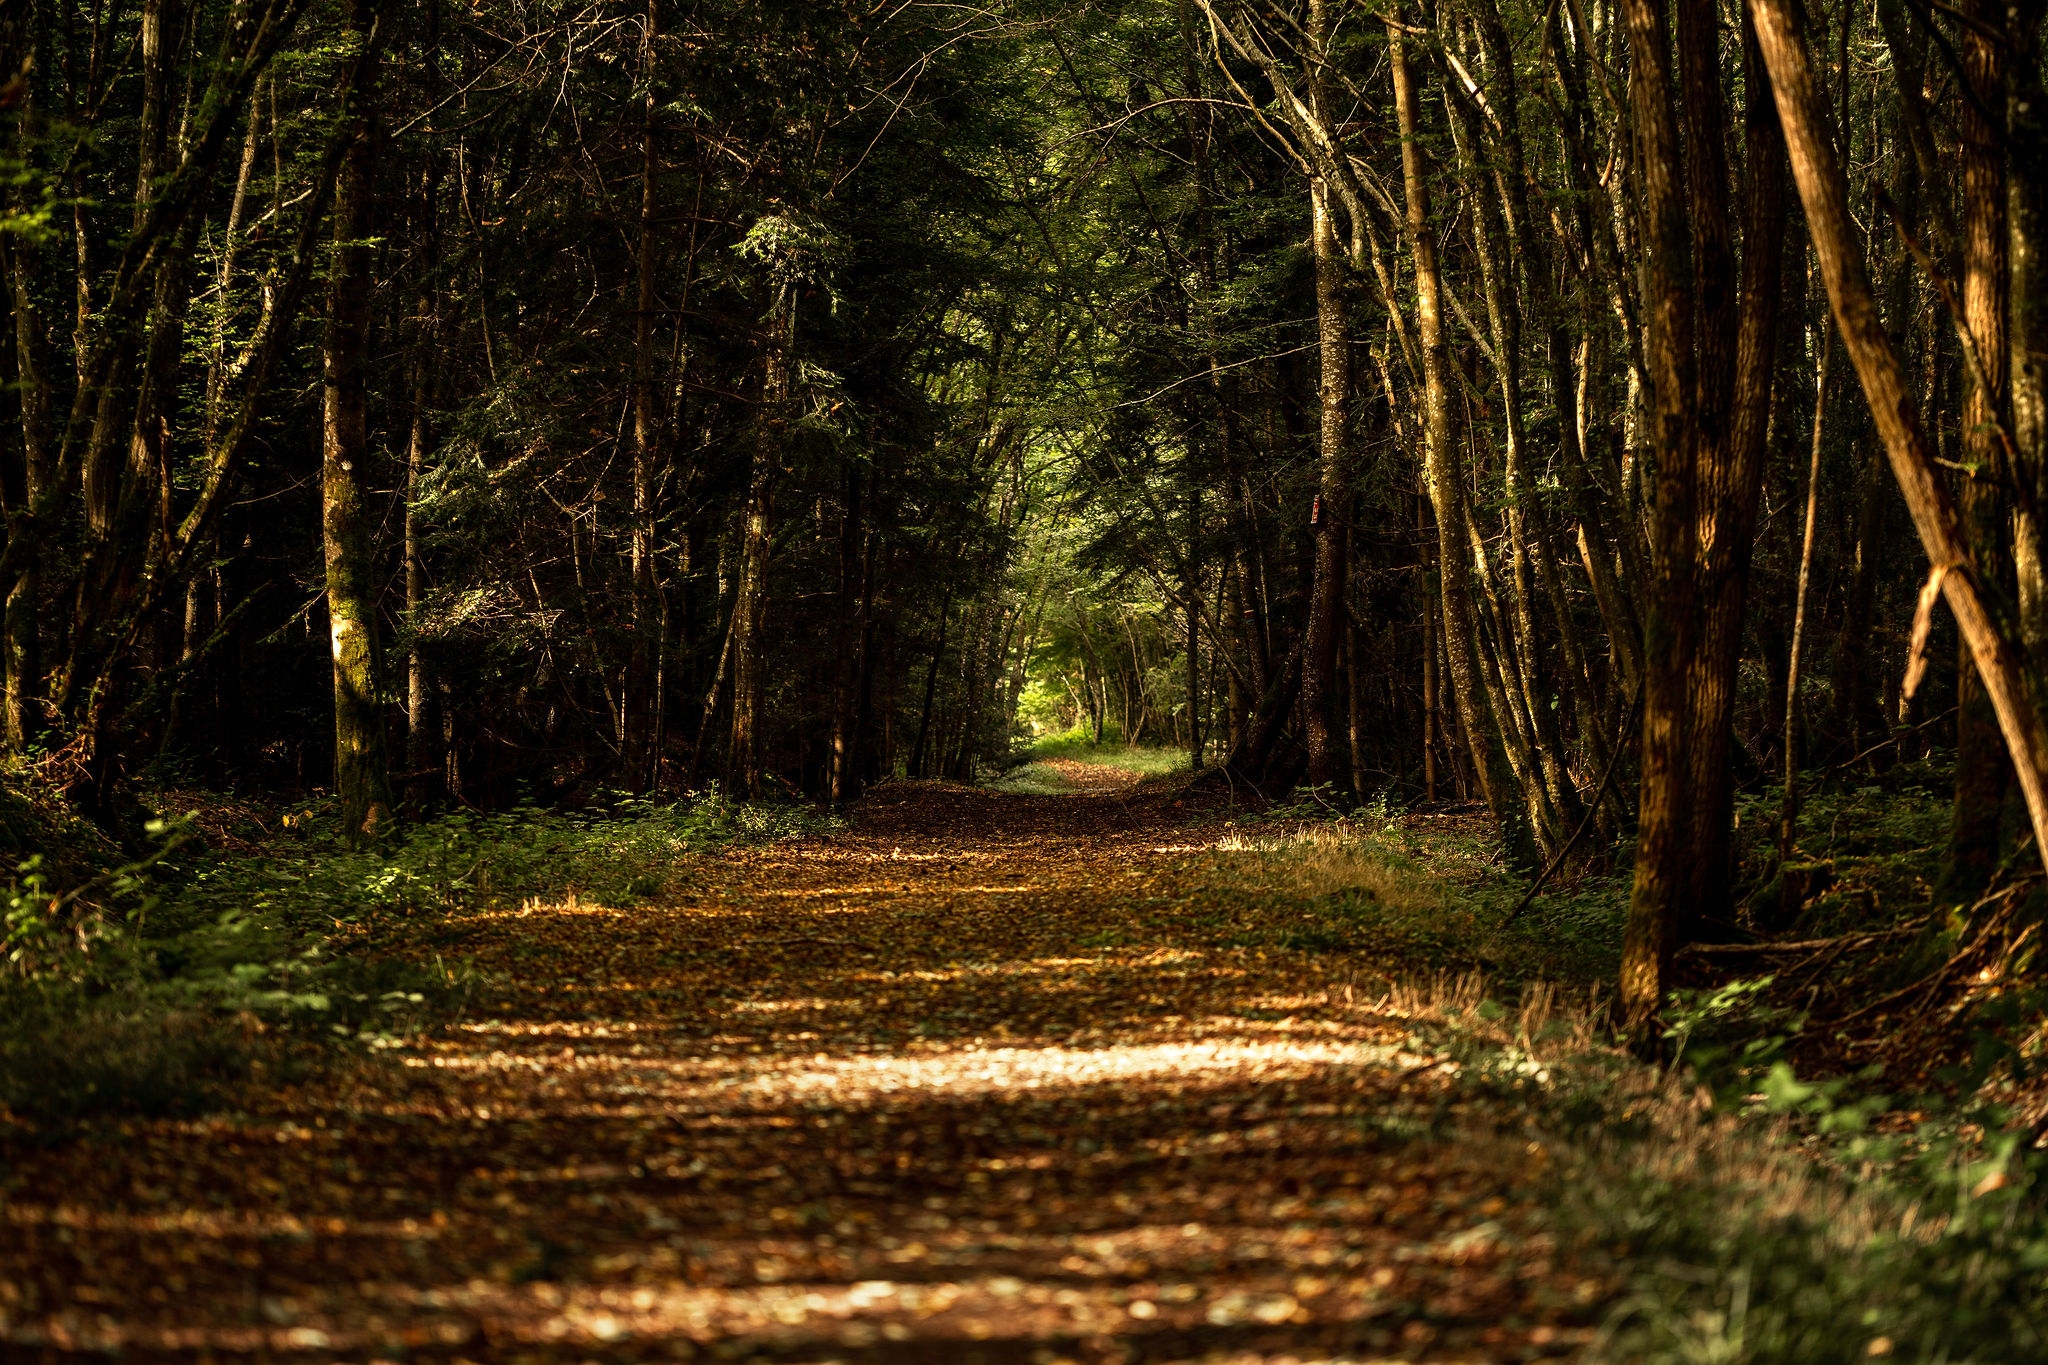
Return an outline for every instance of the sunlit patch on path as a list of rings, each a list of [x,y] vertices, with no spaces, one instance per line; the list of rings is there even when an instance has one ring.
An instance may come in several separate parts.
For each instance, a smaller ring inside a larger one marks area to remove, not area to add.
[[[1407,1030],[1359,1005],[1346,959],[1235,947],[1172,929],[1185,912],[1160,877],[1192,842],[1163,798],[1117,795],[1048,800],[901,783],[871,797],[852,833],[825,843],[733,854],[678,902],[619,910],[570,903],[463,921],[449,950],[474,956],[489,983],[471,1016],[362,1073],[260,1090],[246,1115],[136,1127],[116,1141],[18,1151],[0,1218],[0,1355],[10,1360],[118,1350],[124,1360],[629,1362],[680,1359],[923,1363],[1513,1361],[1567,1354],[1586,1341],[1586,1303],[1601,1290],[1561,1271],[1543,1228],[1514,1195],[1544,1159],[1529,1143],[1464,1141],[1456,1069],[1413,1051]]]

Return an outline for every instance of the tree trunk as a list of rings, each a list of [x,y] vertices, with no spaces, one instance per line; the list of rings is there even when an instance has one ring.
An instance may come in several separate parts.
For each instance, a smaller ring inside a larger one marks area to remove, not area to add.
[[[421,318],[415,326],[412,395],[412,417],[407,452],[403,538],[405,611],[411,639],[406,661],[406,765],[411,804],[418,807],[431,795],[436,733],[431,724],[432,693],[425,656],[419,645],[427,578],[417,514],[419,487],[432,441],[431,412],[440,365],[441,326],[439,200],[443,160],[431,152],[423,175],[419,225]],[[429,101],[438,102],[440,91],[440,0],[428,0],[424,49]],[[254,142],[252,137],[249,160],[253,160]]]
[[[929,663],[920,707],[918,727],[908,770],[909,777],[918,778],[924,777],[924,762],[936,690],[936,681],[942,662],[949,629],[952,595],[950,585],[942,598],[936,641]],[[1091,713],[1097,715],[1096,727],[1097,743],[1101,742],[1099,713],[1094,710],[1094,696],[1090,693]]]
[[[860,550],[864,535],[862,512],[863,471],[858,463],[848,460],[838,551],[838,623],[831,704],[832,710],[827,786],[827,799],[836,804],[853,798],[857,791],[852,759],[854,701],[868,606],[867,574]]]
[[[727,756],[728,788],[750,799],[760,795],[763,773],[760,729],[765,680],[764,652],[774,493],[781,460],[788,392],[793,302],[786,287],[779,287],[765,348],[761,399],[742,524],[741,567],[733,611],[733,651],[734,679],[730,744]]]
[[[659,15],[656,0],[649,0],[644,22],[641,51],[641,80],[645,87],[641,134],[640,206],[636,252],[636,298],[632,401],[633,408],[632,513],[630,540],[632,623],[627,670],[623,688],[622,763],[626,788],[644,792],[652,779],[653,676],[661,647],[654,563],[657,441],[653,343],[655,296],[654,222],[657,204],[655,45]]]
[[[1440,728],[1439,685],[1437,666],[1439,651],[1435,626],[1439,588],[1430,558],[1426,501],[1417,497],[1417,516],[1421,561],[1418,565],[1423,585],[1421,616],[1422,653],[1422,688],[1424,715],[1422,742],[1426,801],[1433,804],[1438,800],[1437,745]]]
[[[1749,101],[1744,115],[1747,178],[1731,415],[1723,442],[1701,445],[1699,466],[1698,569],[1699,636],[1686,682],[1692,708],[1688,743],[1694,816],[1688,910],[1693,918],[1730,916],[1733,906],[1733,779],[1730,759],[1738,672],[1749,597],[1748,585],[1771,413],[1785,231],[1788,215],[1784,148],[1751,25],[1745,15],[1742,26]]]
[[[2011,570],[2001,542],[2009,512],[2001,486],[2009,472],[1993,428],[2001,422],[2000,395],[2005,367],[2005,169],[2000,137],[1985,111],[2004,108],[2002,47],[1974,28],[1966,28],[1961,40],[1968,95],[1958,101],[1963,217],[1961,228],[1963,326],[1984,373],[1970,367],[1961,418],[1962,463],[1980,473],[1965,477],[1957,498],[1979,571],[2003,589]],[[1997,717],[1965,647],[1958,666],[1957,761],[1951,831],[1938,893],[1965,901],[1976,898],[2000,862],[2000,830],[2010,773],[2002,758]],[[1967,0],[1965,8],[1983,23],[1996,25],[1988,5]]]
[[[2048,663],[2048,527],[2043,527],[2042,508],[2048,505],[2048,261],[2042,258],[2048,247],[2048,88],[2044,88],[2040,35],[2043,0],[2032,0],[2012,13],[2007,27],[2012,39],[2007,91],[2008,202],[2007,206],[2009,319],[2009,387],[2017,482],[2029,495],[2017,500],[2015,531],[2022,627],[2037,678]]]
[[[20,510],[32,516],[34,508],[44,500],[52,471],[52,359],[47,327],[38,299],[38,270],[34,247],[24,239],[11,236],[0,240],[12,292],[16,380],[20,403],[23,468]],[[41,644],[43,565],[41,538],[36,528],[16,519],[16,507],[7,507],[11,537],[21,540],[20,567],[6,597],[4,616],[4,733],[7,748],[19,753],[42,729],[43,666]],[[29,118],[26,99],[22,119]]]
[[[387,825],[393,812],[386,757],[373,539],[378,514],[370,502],[366,367],[375,234],[373,178],[376,150],[374,74],[363,73],[363,106],[337,189],[334,219],[335,245],[323,355],[323,523],[334,686],[335,786],[341,801],[344,834],[353,843],[366,842]],[[371,21],[370,5],[358,0],[352,26],[358,41],[365,41]]]
[[[1640,1038],[1664,1002],[1690,879],[1687,671],[1692,647],[1693,565],[1696,531],[1694,492],[1698,446],[1695,440],[1694,276],[1665,10],[1661,0],[1622,0],[1631,60],[1630,96],[1642,231],[1643,292],[1647,317],[1644,342],[1652,405],[1648,435],[1657,471],[1644,630],[1645,665],[1637,851],[1632,895],[1624,934],[1619,1001],[1625,1025]],[[1708,0],[1680,0],[1696,7]]]
[[[1345,295],[1344,269],[1326,184],[1319,177],[1311,182],[1312,230],[1321,361],[1319,490],[1311,517],[1315,557],[1309,616],[1305,633],[1300,703],[1308,748],[1308,781],[1319,786],[1340,781],[1340,756],[1331,723],[1334,708],[1339,622],[1345,573],[1344,536],[1337,512],[1346,505],[1346,447],[1350,426],[1351,345]]]
[[[1452,430],[1451,376],[1443,328],[1442,291],[1419,126],[1420,102],[1416,75],[1406,56],[1405,28],[1398,8],[1387,28],[1402,152],[1408,233],[1415,263],[1418,323],[1424,375],[1424,471],[1437,522],[1445,637],[1454,700],[1473,746],[1473,760],[1484,798],[1502,829],[1513,862],[1532,867],[1538,860],[1534,840],[1502,743],[1500,725],[1484,695],[1469,574],[1463,569],[1469,545],[1462,461]]]

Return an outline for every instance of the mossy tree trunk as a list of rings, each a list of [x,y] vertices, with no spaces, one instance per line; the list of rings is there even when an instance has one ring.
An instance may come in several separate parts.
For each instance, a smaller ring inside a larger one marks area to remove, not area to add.
[[[392,805],[387,759],[373,536],[379,511],[371,504],[366,373],[375,229],[374,173],[377,148],[375,72],[364,72],[362,110],[339,180],[334,214],[334,251],[323,352],[323,525],[334,692],[335,788],[340,799],[345,837],[353,843],[367,842],[391,821]],[[351,25],[357,41],[365,41],[374,17],[374,4],[358,0]]]

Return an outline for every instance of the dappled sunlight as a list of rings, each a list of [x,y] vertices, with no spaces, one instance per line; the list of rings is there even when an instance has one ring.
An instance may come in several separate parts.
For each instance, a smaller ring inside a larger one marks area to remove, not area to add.
[[[1556,1274],[1548,1233],[1504,1204],[1497,1190],[1530,1156],[1473,1128],[1453,1142],[1401,1138],[1459,1122],[1458,1069],[1411,1033],[1381,988],[1360,992],[1355,962],[1288,949],[1295,903],[1246,901],[1221,915],[1157,893],[1161,876],[1215,850],[1114,797],[1031,803],[1033,824],[998,842],[947,823],[957,792],[906,795],[815,848],[718,861],[679,897],[608,909],[573,898],[439,920],[432,952],[469,954],[478,983],[470,1017],[386,1047],[381,1060],[280,1095],[271,1119],[140,1129],[128,1154],[143,1183],[58,1152],[25,1155],[31,1188],[68,1191],[64,1200],[6,1205],[0,1231],[17,1241],[16,1299],[0,1303],[10,1340],[197,1356],[580,1360],[684,1354],[709,1341],[736,1356],[883,1363],[915,1342],[922,1361],[1103,1359],[1102,1342],[1146,1360],[1464,1358],[1566,1350],[1585,1339],[1583,1292]],[[161,1257],[175,1245],[184,1291],[102,1312],[117,1296],[93,1267]],[[238,1154],[226,1167],[194,1158],[224,1143]]]

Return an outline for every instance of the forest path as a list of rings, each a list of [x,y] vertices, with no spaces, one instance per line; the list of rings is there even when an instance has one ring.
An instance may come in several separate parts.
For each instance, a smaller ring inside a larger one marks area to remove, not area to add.
[[[1449,1069],[1411,1051],[1402,1025],[1351,1003],[1345,959],[1230,947],[1202,923],[1201,889],[1175,882],[1196,831],[1170,793],[1032,798],[905,782],[878,790],[845,835],[718,856],[691,892],[623,911],[568,902],[442,923],[437,950],[472,956],[491,982],[467,1021],[400,1053],[401,1064],[263,1090],[235,1117],[132,1125],[113,1138],[16,1154],[15,1199],[0,1211],[0,1353],[9,1361],[120,1347],[126,1360],[637,1361],[675,1359],[1012,1365],[1087,1362],[1513,1361],[1563,1354],[1584,1341],[1586,1312],[1524,1202],[1536,1159],[1518,1142],[1456,1138],[1464,1102]]]

